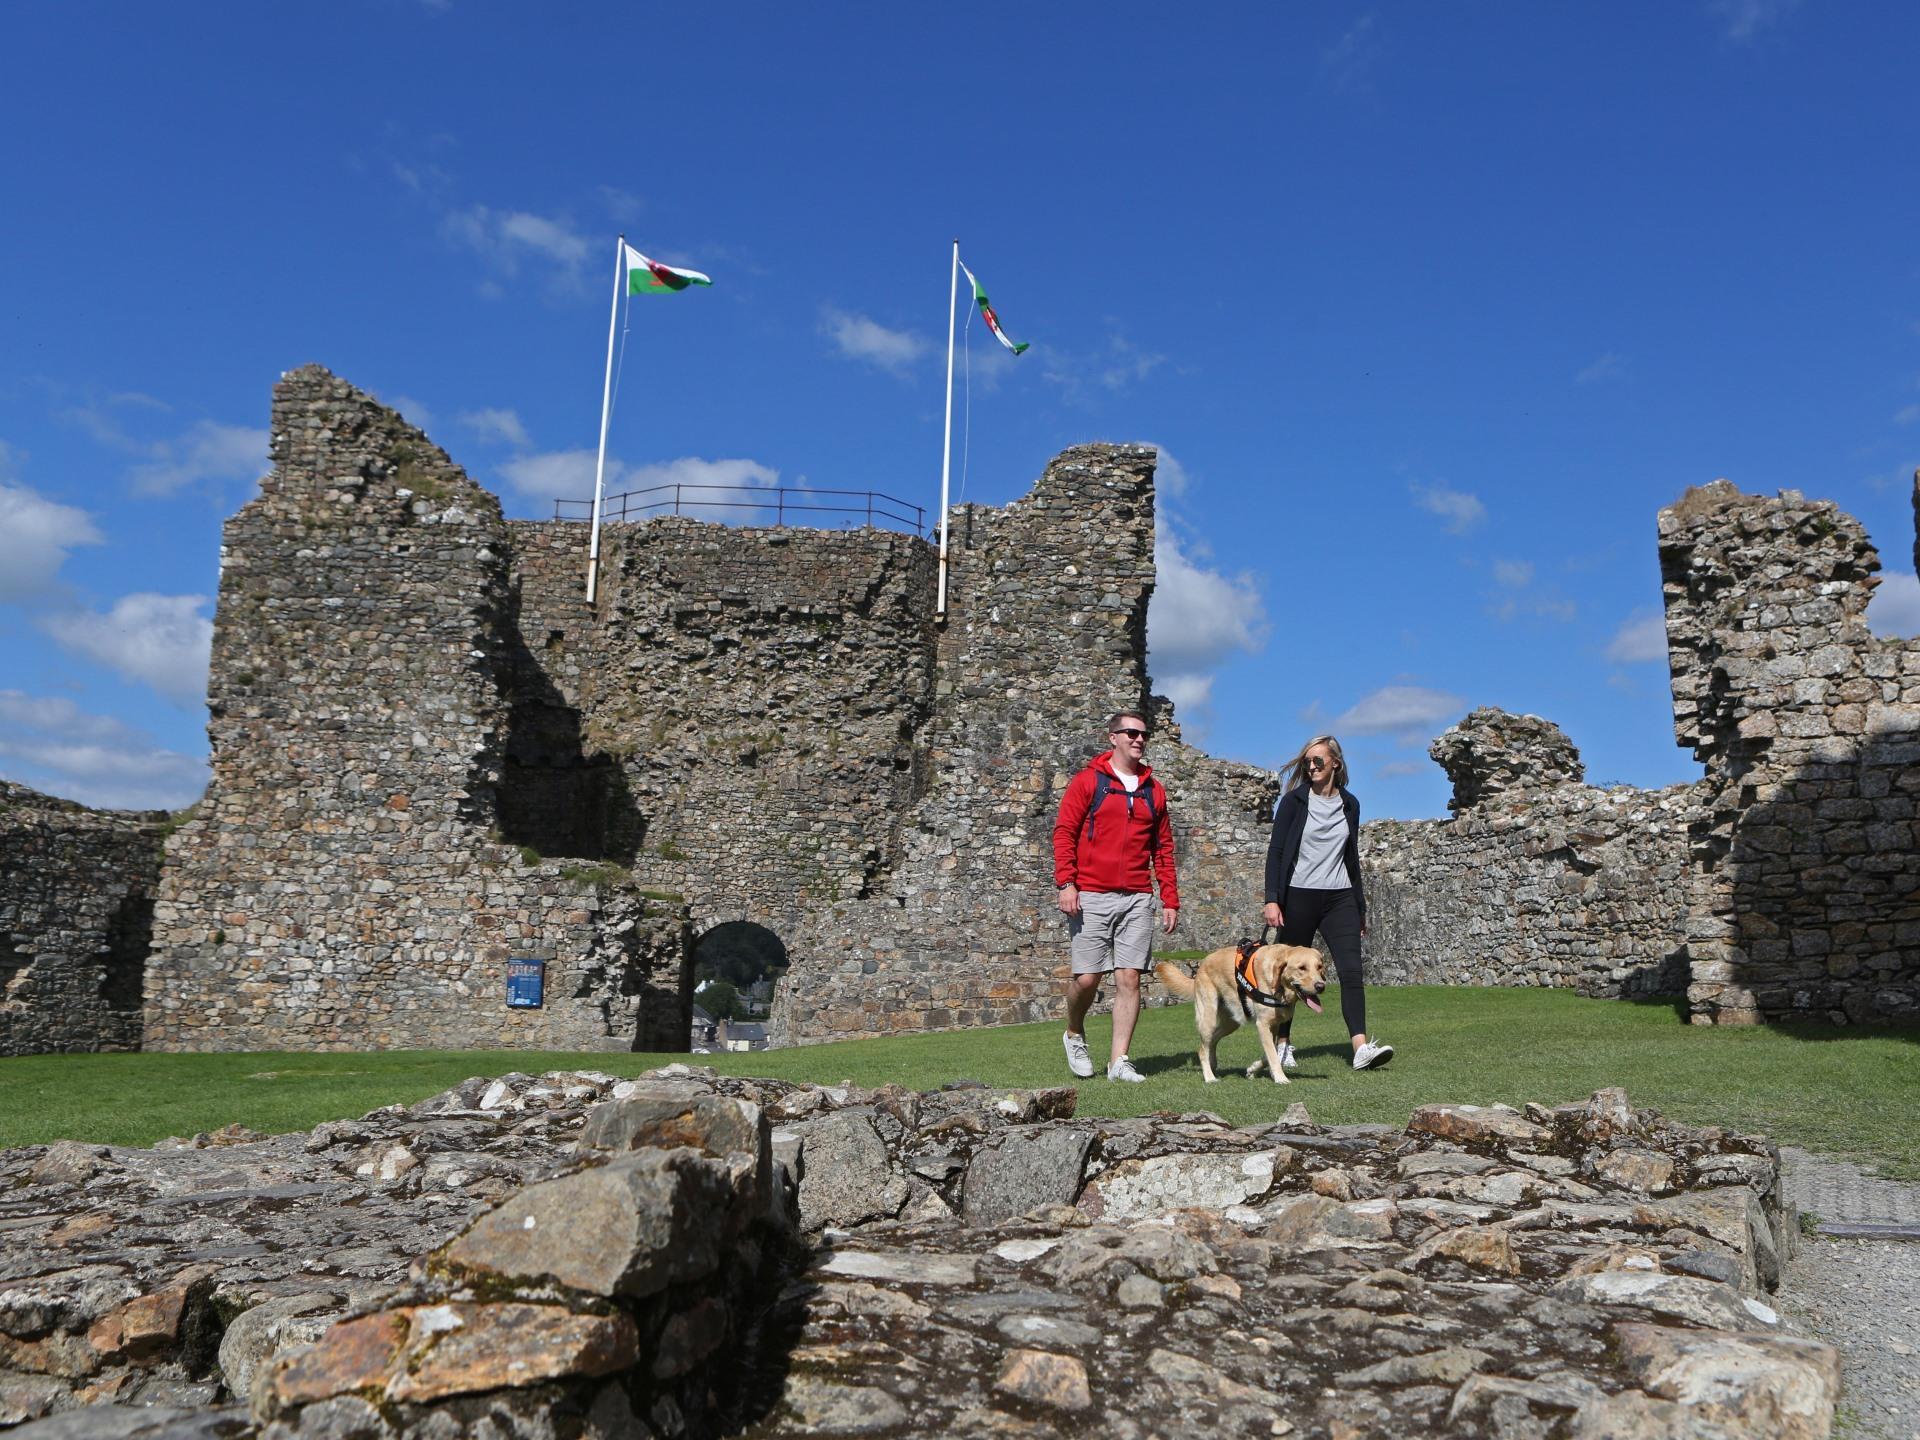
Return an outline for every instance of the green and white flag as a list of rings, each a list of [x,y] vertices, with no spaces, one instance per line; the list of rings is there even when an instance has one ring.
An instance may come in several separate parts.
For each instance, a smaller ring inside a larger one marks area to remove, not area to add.
[[[1013,342],[1004,332],[984,290],[975,276],[962,262],[960,266],[972,286],[975,302],[986,324],[992,333],[1010,353],[1017,355],[1029,348],[1029,344]]]
[[[625,249],[625,262],[628,274],[628,295],[633,296],[660,295],[676,293],[696,285],[709,287],[712,282],[706,274],[693,270],[669,266],[650,259],[628,245]]]

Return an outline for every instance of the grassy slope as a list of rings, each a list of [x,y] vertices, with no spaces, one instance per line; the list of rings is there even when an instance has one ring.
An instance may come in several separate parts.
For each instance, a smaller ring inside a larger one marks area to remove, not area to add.
[[[1782,1142],[1874,1162],[1891,1175],[1920,1179],[1920,1130],[1911,1119],[1920,1091],[1920,1035],[1912,1031],[1690,1027],[1678,1022],[1671,1006],[1588,1000],[1557,991],[1407,987],[1369,992],[1374,1033],[1399,1047],[1395,1064],[1382,1072],[1351,1073],[1334,991],[1322,1017],[1301,1011],[1294,1035],[1303,1065],[1288,1088],[1234,1074],[1210,1088],[1199,1079],[1190,1012],[1183,1007],[1147,1011],[1132,1050],[1146,1085],[1081,1082],[1081,1113],[1110,1115],[1207,1108],[1239,1124],[1271,1120],[1296,1099],[1322,1122],[1403,1121],[1413,1106],[1436,1099],[1477,1103],[1571,1100],[1607,1085],[1625,1085],[1632,1101],[1686,1120],[1772,1134]],[[274,1133],[425,1097],[471,1075],[581,1067],[628,1075],[679,1057],[614,1054],[400,1051],[362,1054],[80,1055],[0,1059],[0,1148],[66,1137],[137,1146],[234,1122]],[[1014,1088],[1069,1083],[1054,1025],[934,1034],[712,1058],[725,1071],[802,1080],[932,1088],[961,1077]],[[1222,1044],[1223,1066],[1246,1064],[1259,1050],[1245,1029]],[[1090,1026],[1096,1058],[1105,1055],[1107,1020],[1097,1016]]]

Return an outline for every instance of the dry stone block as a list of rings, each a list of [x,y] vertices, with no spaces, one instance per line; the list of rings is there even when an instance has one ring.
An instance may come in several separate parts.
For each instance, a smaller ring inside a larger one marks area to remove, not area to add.
[[[1079,1193],[1092,1138],[1088,1131],[1045,1126],[1000,1129],[975,1151],[966,1169],[963,1193],[963,1214],[970,1225],[989,1226],[1048,1204],[1072,1204]]]
[[[645,1296],[674,1283],[700,1278],[715,1269],[726,1243],[757,1210],[752,1201],[758,1184],[754,1166],[706,1159],[684,1150],[648,1150],[617,1157],[603,1166],[532,1187],[481,1218],[439,1252],[438,1260],[457,1273],[488,1276],[511,1285],[550,1281],[594,1296]]]

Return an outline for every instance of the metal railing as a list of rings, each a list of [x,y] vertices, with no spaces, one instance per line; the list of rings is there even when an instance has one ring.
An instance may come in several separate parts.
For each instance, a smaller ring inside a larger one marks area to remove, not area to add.
[[[927,534],[925,509],[880,492],[820,489],[773,488],[675,483],[603,497],[601,513],[602,523],[643,519],[662,514],[699,516],[705,510],[745,510],[771,517],[772,525],[813,524],[792,517],[811,514],[829,514],[848,517],[847,523],[905,529],[918,536]],[[555,499],[555,520],[591,521],[592,501]]]

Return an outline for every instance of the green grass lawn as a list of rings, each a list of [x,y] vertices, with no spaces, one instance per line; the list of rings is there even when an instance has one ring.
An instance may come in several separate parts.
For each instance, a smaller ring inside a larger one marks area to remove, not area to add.
[[[1237,1073],[1258,1054],[1257,1039],[1245,1028],[1222,1043],[1222,1083],[1207,1087],[1199,1076],[1190,1009],[1149,1009],[1131,1048],[1145,1085],[1080,1082],[1080,1113],[1109,1115],[1207,1109],[1239,1124],[1267,1121],[1298,1100],[1321,1122],[1404,1122],[1412,1107],[1428,1101],[1550,1103],[1578,1099],[1603,1086],[1624,1085],[1632,1101],[1684,1120],[1770,1134],[1784,1143],[1867,1161],[1893,1177],[1920,1178],[1920,1128],[1913,1119],[1920,1088],[1920,1032],[1816,1027],[1724,1029],[1686,1026],[1671,1005],[1598,1001],[1548,989],[1373,988],[1369,996],[1373,1032],[1399,1049],[1390,1069],[1357,1074],[1348,1068],[1336,989],[1319,1017],[1300,1010],[1294,1036],[1302,1064],[1289,1087]],[[510,1051],[372,1053],[128,1054],[40,1056],[0,1060],[0,1148],[64,1138],[133,1145],[238,1123],[273,1133],[433,1094],[469,1076],[580,1067],[628,1075],[683,1056]],[[1070,1083],[1054,1024],[923,1035],[704,1059],[729,1072],[799,1080],[933,1088],[960,1077],[1019,1088]],[[1088,1026],[1096,1059],[1105,1055],[1108,1020],[1097,1015]]]

